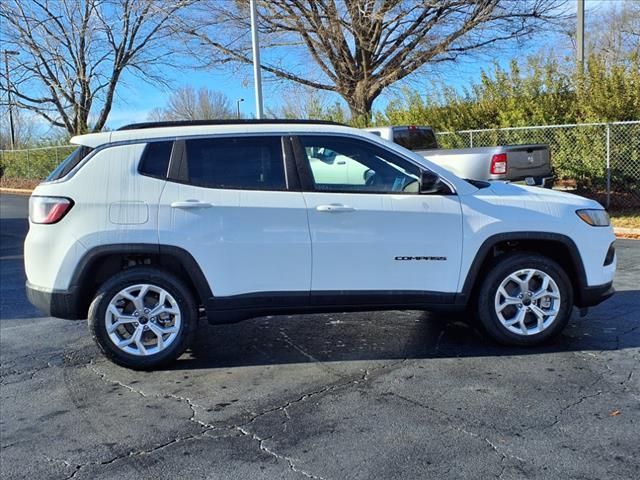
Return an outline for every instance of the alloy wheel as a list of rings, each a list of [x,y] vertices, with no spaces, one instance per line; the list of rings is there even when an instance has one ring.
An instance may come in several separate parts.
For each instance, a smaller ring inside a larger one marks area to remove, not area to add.
[[[105,324],[108,336],[115,346],[126,353],[139,356],[144,356],[156,354],[164,350],[175,341],[180,330],[181,320],[181,313],[178,303],[172,295],[161,287],[149,284],[136,284],[123,289],[114,296],[107,307],[105,315]]]
[[[495,295],[495,312],[501,324],[510,332],[520,335],[532,335],[540,333],[550,327],[557,317],[560,310],[561,297],[559,288],[551,276],[539,269],[522,269],[508,275],[501,283]]]

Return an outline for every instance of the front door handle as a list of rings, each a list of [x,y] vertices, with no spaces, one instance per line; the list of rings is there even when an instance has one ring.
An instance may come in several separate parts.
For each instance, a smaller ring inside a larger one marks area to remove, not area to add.
[[[320,205],[315,208],[319,212],[352,212],[356,210],[356,209],[350,206],[341,204],[330,204],[326,205]]]
[[[207,202],[203,202],[199,200],[194,199],[190,199],[185,201],[176,201],[171,203],[171,208],[208,208],[213,206],[212,204]]]

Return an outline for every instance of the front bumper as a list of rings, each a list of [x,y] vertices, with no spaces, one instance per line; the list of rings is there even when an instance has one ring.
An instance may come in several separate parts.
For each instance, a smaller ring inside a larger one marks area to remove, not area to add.
[[[26,291],[27,297],[31,304],[48,316],[72,320],[85,319],[86,315],[80,305],[78,291],[77,287],[67,290],[48,290],[37,287],[26,281]]]
[[[602,285],[585,287],[580,290],[574,304],[580,308],[584,308],[597,305],[614,295],[615,289],[612,284],[614,282],[610,282]]]

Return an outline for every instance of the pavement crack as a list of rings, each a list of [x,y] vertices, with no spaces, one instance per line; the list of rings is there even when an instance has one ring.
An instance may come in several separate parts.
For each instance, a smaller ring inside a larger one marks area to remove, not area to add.
[[[173,394],[166,394],[161,397],[168,398],[172,398],[185,403],[188,405],[192,412],[192,414],[188,421],[190,421],[198,424],[207,430],[216,429],[217,427],[213,425],[198,419],[196,417],[198,414],[198,409],[203,411],[206,410],[204,407],[196,403],[191,399],[187,397],[180,396]],[[159,395],[157,397],[161,398]]]
[[[274,437],[262,438],[248,429],[247,427],[263,416],[276,412],[282,412],[286,418],[285,427],[287,422],[292,419],[287,409],[296,404],[305,401],[311,398],[325,393],[368,381],[375,372],[392,368],[407,361],[407,358],[372,369],[365,369],[361,375],[344,382],[328,385],[318,389],[305,393],[293,400],[288,401],[282,405],[270,408],[255,414],[246,422],[242,424],[230,427],[236,430],[258,442],[260,450],[264,451],[278,459],[285,460],[289,465],[290,469],[303,475],[308,478],[323,480],[323,477],[315,475],[300,469],[296,465],[294,459],[278,453],[266,447],[265,442]]]
[[[435,354],[439,354],[440,352],[440,345],[443,338],[446,332],[446,325],[440,332],[435,345],[434,352]]]
[[[626,383],[630,382],[634,374],[634,372],[635,371],[631,370],[628,375],[626,379],[621,382],[621,385],[625,385]]]
[[[565,412],[574,407],[584,402],[586,400],[600,395],[604,392],[602,390],[598,390],[597,392],[592,394],[584,395],[577,400],[561,408],[561,410],[555,416],[555,420],[550,424],[542,428],[551,428],[555,426],[560,423],[561,419],[560,418]]]
[[[258,446],[260,450],[270,455],[279,460],[284,460],[288,465],[291,470],[302,475],[307,478],[318,480],[326,480],[324,477],[313,474],[300,468],[296,464],[296,460],[287,456],[276,452],[267,446],[265,443],[273,437],[262,438],[254,433],[251,432],[242,426],[234,427],[244,435],[249,437],[258,443]]]
[[[291,339],[288,335],[284,330],[285,329],[280,329],[280,336],[284,339],[285,343],[286,343],[300,353],[305,357],[315,363],[323,363],[322,361],[304,350],[304,349],[291,340]]]
[[[108,465],[122,459],[145,455],[149,455],[176,443],[201,438],[213,430],[235,430],[257,442],[261,450],[280,460],[286,461],[291,470],[308,478],[320,480],[325,480],[324,478],[301,469],[297,465],[295,459],[276,452],[269,448],[265,443],[274,437],[262,438],[248,430],[248,426],[263,416],[276,412],[282,412],[287,421],[291,420],[288,410],[291,406],[327,392],[366,382],[377,372],[392,368],[407,361],[407,358],[371,369],[365,369],[363,373],[346,381],[325,386],[303,394],[298,397],[283,404],[252,415],[249,420],[239,425],[234,425],[226,427],[218,427],[198,419],[198,412],[206,409],[188,397],[171,394],[150,394],[118,380],[111,378],[105,373],[101,371],[91,362],[85,366],[105,383],[123,388],[143,398],[173,399],[187,404],[192,412],[189,421],[198,424],[202,430],[192,435],[177,437],[166,442],[148,449],[131,451],[104,461],[75,465],[67,462],[68,467],[75,467],[75,471],[64,480],[73,479],[79,472],[90,466],[101,466]]]
[[[140,390],[138,390],[118,380],[113,379],[109,378],[106,374],[100,371],[91,363],[87,365],[87,368],[98,376],[104,383],[109,384],[116,385],[126,389],[138,395],[143,397],[147,397],[147,394]]]
[[[430,411],[436,414],[447,421],[447,428],[452,429],[471,437],[481,440],[489,446],[500,458],[501,470],[496,476],[497,478],[501,478],[506,467],[503,463],[509,458],[514,459],[521,463],[526,463],[523,458],[505,452],[494,442],[478,433],[472,432],[461,426],[456,425],[451,415],[446,412],[433,407],[395,392],[386,393],[399,398],[407,402]]]
[[[46,461],[50,463],[60,463],[69,468],[73,468],[77,470],[79,466],[77,464],[73,464],[66,460],[53,458],[46,455],[43,455]]]
[[[293,400],[288,401],[284,404],[266,409],[259,413],[254,413],[252,417],[246,422],[240,425],[244,427],[254,422],[261,417],[268,414],[281,411],[289,420],[291,418],[287,409],[291,406],[327,392],[340,389],[355,384],[368,381],[373,373],[383,370],[392,368],[408,360],[403,358],[402,360],[394,362],[372,369],[365,369],[362,375],[355,378],[351,378],[347,381],[335,384],[331,384],[315,390],[305,393]]]
[[[195,434],[176,437],[168,441],[150,448],[138,450],[133,450],[113,457],[106,460],[100,461],[89,462],[82,464],[73,464],[65,460],[54,459],[49,457],[44,457],[50,462],[55,462],[62,463],[66,466],[74,469],[73,473],[66,477],[65,480],[70,480],[74,478],[83,471],[93,466],[98,467],[109,465],[125,459],[141,456],[151,455],[170,446],[183,442],[200,439],[204,437],[217,438],[208,435],[209,429]]]
[[[22,382],[24,380],[21,380],[7,382],[6,379],[14,376],[25,375],[29,375],[29,380],[33,380],[36,374],[44,370],[58,366],[50,361],[47,361],[45,365],[34,367],[30,369],[24,370],[19,370],[12,367],[8,367],[4,370],[0,376],[0,385],[9,385]]]
[[[148,394],[141,390],[136,389],[118,380],[110,378],[104,373],[98,370],[92,363],[86,366],[104,381],[103,382],[121,387],[126,389],[133,393],[145,398],[169,399],[173,399],[186,404],[191,409],[191,415],[188,420],[189,421],[197,424],[207,431],[220,428],[197,418],[198,410],[203,411],[206,409],[188,397],[165,393],[166,394]]]

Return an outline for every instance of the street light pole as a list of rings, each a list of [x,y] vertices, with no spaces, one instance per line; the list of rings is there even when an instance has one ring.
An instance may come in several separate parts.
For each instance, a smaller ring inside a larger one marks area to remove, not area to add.
[[[9,115],[10,127],[10,140],[11,150],[14,150],[15,146],[15,134],[13,116],[13,109],[11,93],[11,86],[9,69],[8,62],[8,57],[11,55],[19,55],[19,51],[11,51],[6,49],[2,52],[4,53],[5,67],[5,72],[7,84],[7,94]]]
[[[252,39],[253,61],[256,107],[256,115],[257,119],[263,118],[262,87],[261,76],[260,59],[259,44],[257,26],[257,13],[255,0],[250,0],[250,9],[251,27]]]
[[[584,38],[584,23],[585,17],[584,4],[584,0],[577,0],[577,14],[576,37],[576,59],[578,67],[582,70],[584,69],[584,49],[585,45]]]
[[[236,100],[237,108],[237,119],[239,119],[241,118],[240,111],[240,103],[244,101],[244,98],[240,98]]]

